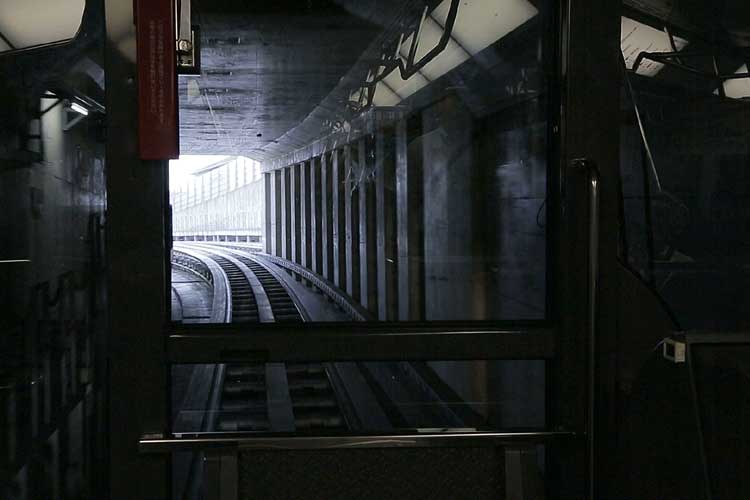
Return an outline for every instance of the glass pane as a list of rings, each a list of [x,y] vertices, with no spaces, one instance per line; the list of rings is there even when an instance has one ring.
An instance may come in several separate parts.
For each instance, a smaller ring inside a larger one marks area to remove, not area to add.
[[[225,7],[206,2],[196,7],[201,25],[202,75],[180,77],[181,148],[188,157],[171,164],[173,193],[210,192],[193,203],[174,205],[175,254],[215,260],[220,274],[247,275],[246,268],[233,262],[248,260],[278,279],[270,287],[284,290],[304,321],[544,320],[546,311],[546,238],[549,75],[552,2],[536,0],[348,1],[311,2]],[[254,297],[234,287],[239,280],[229,277],[227,291],[248,300],[225,299],[240,308],[253,310],[267,299],[257,296],[256,277],[265,288],[264,276],[249,276],[241,287],[253,289]],[[248,167],[242,187],[234,190],[222,179],[235,161]],[[226,321],[278,321],[292,317],[251,312]],[[222,155],[218,162],[201,155]]]
[[[543,361],[413,361],[403,362],[269,363],[177,365],[172,367],[173,432],[177,434],[220,432],[343,434],[380,433],[420,430],[458,430],[543,429],[545,424],[545,366]]]
[[[712,8],[713,2],[699,1],[680,8],[678,13],[661,13],[658,9],[628,10],[622,21],[622,50],[626,68],[623,86],[621,140],[621,165],[627,262],[662,297],[682,329],[741,329],[750,326],[750,150],[750,80],[742,53],[744,42],[740,32],[750,27],[750,18],[744,2],[730,2],[720,15],[705,15]]]

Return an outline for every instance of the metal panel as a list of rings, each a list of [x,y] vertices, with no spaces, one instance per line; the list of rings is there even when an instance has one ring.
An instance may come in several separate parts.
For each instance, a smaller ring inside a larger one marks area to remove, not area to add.
[[[166,161],[146,162],[139,160],[136,139],[138,103],[134,79],[136,54],[133,2],[105,0],[107,42],[106,47],[107,133],[107,241],[109,310],[108,359],[109,391],[114,396],[109,399],[108,465],[109,493],[101,496],[113,499],[168,498],[168,457],[148,458],[138,455],[137,444],[140,435],[163,432],[168,428],[166,356],[162,330],[168,319],[166,294],[169,281],[167,272],[166,217],[168,206]]]
[[[138,86],[138,137],[140,158],[150,160],[179,158],[179,138],[177,81],[174,2],[170,0],[137,0],[138,15],[136,19],[137,24]]]
[[[334,330],[325,325],[309,325],[303,330],[296,328],[282,328],[278,325],[243,327],[236,325],[196,326],[174,326],[168,344],[169,360],[173,363],[203,363],[240,361],[328,361],[369,360],[373,361],[455,359],[551,359],[555,353],[554,330],[539,328],[518,329],[444,328],[405,329],[361,323],[348,325],[340,325]]]

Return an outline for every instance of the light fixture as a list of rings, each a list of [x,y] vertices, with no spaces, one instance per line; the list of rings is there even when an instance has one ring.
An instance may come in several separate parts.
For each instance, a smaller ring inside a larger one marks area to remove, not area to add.
[[[741,99],[750,97],[750,78],[734,78],[726,80],[723,84],[726,97],[734,99]],[[742,65],[734,74],[748,74],[748,65]],[[719,94],[716,90],[715,94]]]
[[[678,52],[688,45],[688,40],[674,36],[670,41],[670,35],[666,32],[626,17],[621,17],[621,49],[627,68],[632,69],[641,52],[660,53]],[[636,73],[643,76],[650,77],[656,76],[664,66],[662,63],[648,59],[643,59],[638,67]]]
[[[72,102],[70,105],[70,109],[86,117],[89,113],[88,109],[87,109],[81,105],[76,102]]]

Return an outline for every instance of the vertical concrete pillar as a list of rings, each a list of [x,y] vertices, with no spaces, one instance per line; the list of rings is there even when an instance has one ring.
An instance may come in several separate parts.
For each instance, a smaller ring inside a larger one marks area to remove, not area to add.
[[[419,144],[409,148],[406,119],[397,121],[395,134],[396,160],[396,202],[398,290],[398,320],[424,320],[424,272],[423,193],[422,150]],[[413,127],[421,128],[421,120],[416,118]]]
[[[273,210],[273,255],[282,256],[282,216],[281,212],[282,206],[281,186],[282,172],[281,170],[275,170],[273,173],[274,178],[272,210]]]
[[[339,149],[334,149],[331,154],[331,217],[333,261],[333,281],[342,290],[346,288],[346,251],[345,206],[344,202],[345,196],[345,161],[343,151]]]
[[[359,194],[357,182],[357,173],[359,169],[357,162],[358,158],[357,147],[349,144],[344,147],[345,167],[345,183],[344,202],[346,241],[345,247],[346,265],[346,291],[354,300],[359,301],[360,295],[359,214]]]
[[[273,173],[271,172],[264,173],[264,199],[265,207],[264,232],[265,252],[269,254],[273,253],[272,243],[273,227],[273,221],[272,202],[273,198],[272,189],[272,179]]]
[[[300,183],[300,164],[295,164],[290,167],[290,177],[291,199],[292,208],[291,211],[291,229],[292,245],[291,260],[297,263],[301,263],[301,257],[300,253],[301,248],[300,213],[301,206]]]
[[[375,153],[373,136],[369,135],[360,139],[358,144],[359,184],[359,213],[360,239],[359,243],[360,261],[360,301],[364,307],[376,315],[378,311],[377,300],[377,266],[376,227],[375,186],[373,181]]]
[[[321,238],[322,234],[321,207],[321,157],[315,157],[310,160],[311,207],[312,220],[311,235],[311,254],[312,262],[311,269],[318,274],[322,274],[322,251]]]
[[[301,256],[300,263],[303,267],[311,268],[311,219],[310,172],[310,167],[309,162],[302,162],[300,165],[300,227],[301,241],[300,252]]]
[[[378,319],[385,321],[393,321],[398,319],[398,292],[396,216],[395,153],[395,130],[391,127],[377,131],[375,141],[375,155],[376,169],[375,173],[377,244],[377,282],[378,304]]]
[[[288,259],[292,259],[292,234],[291,227],[292,209],[291,196],[292,192],[291,188],[290,167],[280,169],[281,175],[281,229],[282,251],[282,257]]]
[[[332,186],[331,182],[332,168],[332,153],[324,153],[321,159],[321,236],[322,258],[322,275],[327,279],[331,280],[333,277],[333,246],[332,207]]]

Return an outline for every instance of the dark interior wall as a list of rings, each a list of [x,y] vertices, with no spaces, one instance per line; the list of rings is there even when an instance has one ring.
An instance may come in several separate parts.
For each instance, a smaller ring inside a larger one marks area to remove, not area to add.
[[[0,497],[25,499],[40,498],[80,498],[102,487],[101,460],[104,441],[103,428],[104,390],[103,353],[105,328],[102,229],[106,204],[103,116],[92,109],[88,116],[73,124],[78,115],[66,109],[63,99],[79,94],[103,103],[102,58],[102,13],[95,1],[88,4],[81,30],[83,34],[68,45],[0,56],[0,241],[0,260],[20,259],[25,262],[0,264],[0,378],[4,389],[0,394],[1,459]],[[54,92],[57,98],[41,99],[46,91]]]

